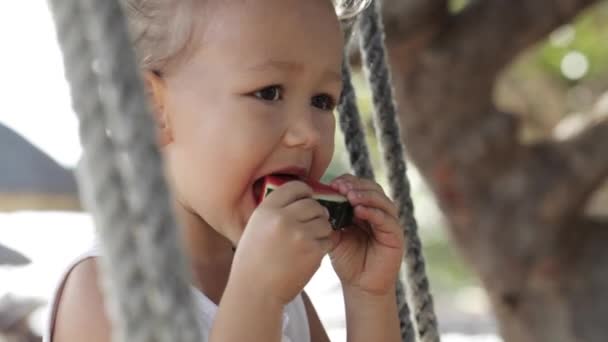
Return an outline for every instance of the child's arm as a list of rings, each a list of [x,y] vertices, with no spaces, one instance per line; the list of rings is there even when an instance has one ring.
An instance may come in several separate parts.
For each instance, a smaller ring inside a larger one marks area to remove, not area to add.
[[[345,300],[347,327],[347,342],[366,341],[401,341],[395,291],[385,295],[373,295],[345,290]]]
[[[98,274],[95,259],[89,258],[78,264],[69,274],[60,295],[51,342],[79,342],[83,341],[94,342],[111,342],[110,325],[105,313],[102,294],[98,284]]]
[[[248,341],[254,338],[257,341],[280,341],[282,334],[282,322],[283,304],[272,297],[267,298],[259,293],[250,290],[248,286],[249,282],[244,281],[242,282],[229,282],[223,295],[219,307],[209,338],[209,342],[240,341]]]

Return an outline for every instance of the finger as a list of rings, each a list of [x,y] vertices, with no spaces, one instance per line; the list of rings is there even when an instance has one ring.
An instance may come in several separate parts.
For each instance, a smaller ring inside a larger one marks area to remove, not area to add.
[[[285,208],[290,214],[293,217],[299,222],[307,222],[318,218],[329,219],[329,213],[327,209],[321,205],[315,200],[311,198],[303,198],[292,203],[286,206]]]
[[[329,238],[333,230],[329,221],[326,217],[320,217],[315,219],[314,219],[299,225],[299,228],[302,229],[305,234],[316,240]]]
[[[270,193],[266,199],[262,201],[262,205],[268,205],[274,207],[283,208],[287,206],[292,203],[302,199],[309,198],[313,195],[313,191],[310,186],[303,182],[294,180],[295,181],[290,181],[282,185],[275,190]]]
[[[366,236],[370,237],[373,236],[373,231],[371,227],[371,225],[367,220],[357,217],[356,212],[353,221],[353,225],[358,228],[349,230],[355,232],[359,231],[363,232]]]
[[[378,231],[386,233],[392,233],[400,231],[400,226],[396,218],[391,216],[382,210],[377,208],[364,206],[362,205],[357,205],[354,209],[355,217],[366,221],[370,224],[373,231]]]
[[[343,181],[349,177],[350,176],[352,175],[345,173],[341,175],[334,178],[330,183],[330,185],[334,183]]]
[[[356,215],[365,218],[369,223],[374,241],[391,248],[398,249],[403,248],[404,240],[404,236],[399,224],[396,220],[380,210],[375,208],[370,208],[362,206],[357,206],[355,209]]]
[[[345,174],[333,180],[330,184],[334,189],[339,191],[344,194],[353,189],[364,190],[376,190],[380,192],[385,193],[381,186],[372,180],[357,177],[349,174]]]
[[[398,218],[398,211],[396,207],[392,201],[383,193],[379,192],[375,190],[350,190],[346,195],[346,196],[350,203],[354,206],[359,205],[363,205],[367,207],[372,207],[380,209],[384,211],[394,218]]]

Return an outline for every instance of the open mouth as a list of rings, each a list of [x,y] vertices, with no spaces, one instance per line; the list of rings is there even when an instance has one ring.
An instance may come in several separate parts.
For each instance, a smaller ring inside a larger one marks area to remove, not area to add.
[[[301,177],[292,174],[278,173],[274,173],[269,175],[261,177],[254,182],[252,187],[252,191],[256,204],[259,204],[263,198],[263,194],[265,183],[266,177],[269,176],[279,177],[286,180],[297,180],[301,178]]]
[[[258,179],[253,183],[253,193],[254,201],[258,204],[259,204],[261,197],[264,185],[264,177],[262,177]]]

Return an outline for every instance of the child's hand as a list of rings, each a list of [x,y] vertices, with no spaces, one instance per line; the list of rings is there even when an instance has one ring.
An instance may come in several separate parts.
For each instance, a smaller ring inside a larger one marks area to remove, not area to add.
[[[354,209],[355,223],[353,227],[348,227],[340,233],[340,240],[330,254],[333,266],[345,289],[362,291],[367,294],[387,294],[394,289],[401,263],[404,246],[404,239],[398,220],[398,210],[377,183],[350,175],[342,175],[331,182],[331,186],[347,197]]]
[[[303,182],[293,181],[283,185],[272,192],[253,213],[238,244],[230,277],[237,277],[249,287],[253,293],[268,297],[273,300],[277,299],[283,304],[290,302],[302,289],[319,267],[323,257],[332,247],[337,240],[337,234],[332,232],[327,210],[312,198],[312,189]]]

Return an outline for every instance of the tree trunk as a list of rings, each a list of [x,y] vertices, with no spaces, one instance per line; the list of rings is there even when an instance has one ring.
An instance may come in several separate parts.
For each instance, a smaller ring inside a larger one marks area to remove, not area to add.
[[[432,187],[449,222],[450,233],[464,256],[480,277],[490,296],[505,340],[511,342],[608,341],[608,271],[608,223],[583,216],[585,204],[608,175],[608,120],[600,122],[567,141],[546,141],[526,145],[519,141],[517,116],[499,111],[493,104],[493,89],[499,72],[524,50],[595,2],[591,0],[486,0],[470,1],[468,6],[457,13],[449,13],[446,0],[384,0],[385,24],[402,130],[407,151]]]

